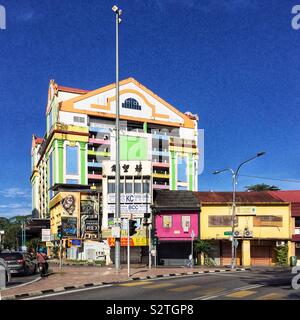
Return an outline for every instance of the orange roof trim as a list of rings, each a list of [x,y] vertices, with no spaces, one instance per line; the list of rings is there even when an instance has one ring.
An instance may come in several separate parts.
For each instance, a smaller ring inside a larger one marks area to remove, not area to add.
[[[158,96],[150,90],[141,84],[133,78],[130,78],[120,81],[120,86],[130,83],[133,83],[139,87],[168,108],[179,116],[184,120],[184,127],[195,128],[195,125],[192,119],[188,116],[181,112],[164,100]],[[81,101],[85,99],[110,90],[115,88],[117,84],[113,83],[104,87],[91,91],[82,96],[79,96],[62,102],[60,109],[63,111],[67,111],[80,112],[80,110],[75,110],[73,107],[74,103]],[[105,116],[104,112],[101,116]],[[157,115],[158,117],[161,115]]]

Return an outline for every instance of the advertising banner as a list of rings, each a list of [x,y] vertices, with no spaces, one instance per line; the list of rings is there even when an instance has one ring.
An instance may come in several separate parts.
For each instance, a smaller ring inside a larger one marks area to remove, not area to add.
[[[76,237],[77,235],[77,218],[69,217],[63,217],[62,220],[62,232],[64,237]]]

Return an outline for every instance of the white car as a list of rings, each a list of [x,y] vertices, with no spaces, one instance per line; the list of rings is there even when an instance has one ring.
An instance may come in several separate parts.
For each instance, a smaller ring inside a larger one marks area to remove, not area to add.
[[[7,263],[4,259],[0,258],[0,266],[4,267],[6,271],[6,284],[10,282],[11,280],[11,273]]]

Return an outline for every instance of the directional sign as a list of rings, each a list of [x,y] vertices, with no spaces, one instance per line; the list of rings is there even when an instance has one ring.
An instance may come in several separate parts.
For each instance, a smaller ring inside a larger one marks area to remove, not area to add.
[[[223,233],[225,234],[223,235],[228,236],[232,236],[233,235],[232,231],[228,231]]]

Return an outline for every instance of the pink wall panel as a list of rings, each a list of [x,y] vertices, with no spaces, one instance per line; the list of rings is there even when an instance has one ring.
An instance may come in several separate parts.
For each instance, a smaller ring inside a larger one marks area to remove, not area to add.
[[[171,241],[191,241],[191,236],[192,230],[194,230],[195,236],[195,240],[199,235],[199,212],[195,211],[185,211],[171,212],[173,211],[167,212],[167,211],[162,214],[157,216],[156,219],[157,237],[162,241],[166,240]],[[188,231],[189,232],[184,232],[182,225],[182,216],[190,216],[191,226]],[[163,223],[163,217],[164,215],[168,216],[172,216],[172,228],[164,228]]]

